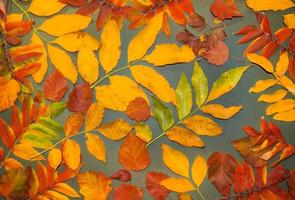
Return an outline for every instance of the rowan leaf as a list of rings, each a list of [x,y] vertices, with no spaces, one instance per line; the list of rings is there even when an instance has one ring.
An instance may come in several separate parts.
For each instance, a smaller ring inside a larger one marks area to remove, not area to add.
[[[140,97],[138,97],[136,98],[130,102],[125,112],[127,116],[131,119],[138,121],[138,122],[147,120],[151,115],[151,110],[148,104],[148,102],[144,99]]]
[[[181,120],[187,116],[190,112],[192,108],[192,91],[188,80],[187,79],[185,74],[183,73],[182,72],[176,91],[176,103],[178,114],[179,119]]]
[[[146,179],[145,184],[146,182],[146,188],[150,195],[154,198],[158,200],[165,200],[167,197],[170,191],[168,190],[164,187],[160,185],[161,181],[162,181],[168,178],[169,177],[165,174],[158,172],[148,172],[146,175]]]
[[[69,139],[67,139],[63,145],[62,150],[63,159],[67,166],[73,170],[77,170],[80,165],[81,159],[81,151],[80,146],[76,141]]]
[[[60,164],[61,164],[62,158],[62,154],[60,150],[56,148],[54,148],[50,150],[48,154],[48,163],[53,169],[57,169]]]
[[[91,21],[91,17],[79,15],[80,14],[59,14],[61,15],[56,15],[44,21],[43,23],[38,29],[47,33],[53,36],[59,36],[78,31],[87,28]]]
[[[66,80],[62,74],[57,70],[56,70],[51,74],[50,74],[48,78],[45,81],[43,87],[44,97],[49,100],[54,101],[60,101],[64,96],[67,90],[67,84]]]
[[[157,98],[153,97],[153,103],[154,107],[153,114],[158,122],[160,126],[163,131],[166,131],[173,126],[174,122],[174,118],[172,112],[169,107],[168,107],[163,103],[159,100]]]
[[[235,88],[238,83],[240,80],[243,74],[248,68],[250,66],[247,66],[243,67],[239,67],[231,69],[223,73],[214,83],[209,94],[207,101],[208,102],[218,98],[228,92]]]
[[[120,30],[119,26],[116,21],[112,19],[108,19],[104,26],[103,27],[101,35],[101,47],[99,53],[99,59],[102,66],[106,73],[110,72],[113,68],[115,68],[117,64],[121,54],[120,45],[121,47]]]
[[[173,191],[179,193],[181,193],[188,192],[196,189],[194,187],[188,179],[184,178],[178,178],[170,177],[172,178],[168,178],[162,181],[161,180],[161,185],[168,189],[168,190]]]
[[[66,6],[66,4],[59,2],[61,1],[55,0],[49,1],[49,2],[45,0],[33,0],[28,9],[28,11],[38,16],[49,16],[59,12],[60,10]]]
[[[276,74],[280,77],[284,75],[288,68],[289,63],[289,59],[288,54],[286,51],[285,53],[281,54],[279,60],[276,64]],[[294,19],[295,21],[295,18]]]
[[[13,105],[17,98],[17,96],[20,91],[20,87],[17,81],[13,80],[14,79],[9,80],[3,77],[0,77],[0,112],[9,108]]]
[[[63,75],[63,76],[70,80],[73,84],[75,84],[77,80],[78,73],[69,55],[64,51],[51,45],[48,45],[48,54],[52,63],[58,71],[59,70]]]
[[[144,87],[149,90],[160,99],[165,102],[168,103],[172,102],[174,105],[176,102],[176,98],[174,89],[170,86],[169,82],[160,74],[158,72],[151,68],[146,66],[142,66],[138,65],[139,66],[132,66],[131,69],[132,75],[136,81]]]
[[[92,102],[92,92],[89,84],[87,83],[82,83],[77,86],[71,91],[69,95],[69,99],[67,103],[67,107],[70,111],[75,112],[82,112],[80,113],[86,112],[89,108]]]
[[[77,61],[78,71],[82,78],[91,85],[93,83],[96,81],[99,75],[99,64],[95,54],[90,49],[86,48],[83,48],[79,50]]]
[[[283,16],[284,18],[284,22],[287,26],[287,27],[291,29],[295,29],[295,21],[294,23],[295,19],[295,14],[293,13],[291,14],[287,14]],[[293,6],[295,5],[294,3]]]
[[[129,170],[133,170],[137,171],[145,169],[150,163],[151,162],[149,153],[146,147],[146,143],[142,140],[136,136],[132,135],[129,135],[125,140],[123,144],[121,145],[118,153],[119,157],[119,161],[123,167]]]
[[[34,157],[34,156],[38,154],[38,151],[37,151],[33,148],[28,145],[24,144],[16,144],[13,149],[13,151],[12,151],[14,155],[25,160],[44,160],[44,157],[41,155]]]
[[[224,107],[223,105],[219,104],[209,104],[201,107],[201,111],[205,113],[209,114],[216,118],[221,119],[228,119],[232,117],[238,113],[239,112],[240,112],[243,107],[244,106],[236,106]]]
[[[196,97],[196,103],[199,107],[205,102],[208,95],[208,82],[207,78],[198,62],[195,62],[193,75],[192,76],[191,81],[194,88],[195,93]]]
[[[279,113],[282,112],[292,110],[294,107],[295,109],[295,100],[293,99],[284,99],[282,100],[281,100],[267,107],[266,112],[267,115],[271,115],[276,113],[279,112]]]
[[[130,200],[128,199],[137,200],[142,200],[144,191],[141,189],[137,187],[130,184],[121,184],[121,185],[115,188],[114,195],[114,200]]]
[[[256,82],[254,86],[249,89],[249,94],[250,92],[257,93],[261,92],[273,86],[277,83],[277,80],[273,79],[268,79],[264,80],[260,80]]]
[[[273,73],[273,66],[271,62],[266,58],[257,54],[253,53],[249,54],[247,54],[247,56],[248,60],[258,65],[267,72],[272,73]]]
[[[175,44],[161,44],[156,46],[152,53],[146,56],[145,56],[144,60],[156,66],[161,67],[165,65],[180,63],[190,62],[194,60],[195,56],[192,50],[189,46],[185,45],[184,45],[180,47]]]
[[[129,103],[137,97],[141,97],[147,101],[148,102],[149,102],[147,97],[143,91],[137,86],[137,84],[127,77],[118,75],[115,75],[110,77],[110,84],[108,85],[102,86],[98,86],[95,88],[96,92],[96,99],[99,99],[99,102],[104,106],[102,107],[106,108],[119,111],[124,111],[128,108]],[[128,93],[125,92],[128,91]]]
[[[104,110],[101,104],[99,103],[92,103],[86,113],[85,124],[85,129],[86,131],[90,131],[96,128],[101,124],[104,114]]]
[[[194,161],[193,165],[192,166],[192,178],[195,184],[199,187],[204,180],[207,174],[207,164],[205,159],[201,156],[197,156]]]
[[[163,18],[163,13],[158,13],[160,14],[157,14],[148,21],[146,26],[137,34],[133,37],[129,44],[128,49],[128,63],[143,58],[146,54],[149,49],[153,44],[155,41],[160,30],[161,30]]]
[[[279,90],[278,90],[272,93],[268,94],[264,94],[259,97],[258,101],[260,102],[260,101],[268,103],[273,103],[281,100],[286,96],[288,92],[285,90],[281,89]]]
[[[294,109],[287,111],[278,113],[274,115],[273,119],[281,121],[287,121],[285,122],[295,121],[295,109]]]
[[[291,1],[293,0],[284,0],[276,1],[271,4],[266,0],[246,0],[246,5],[255,11],[273,10],[274,11],[280,10],[284,10],[292,7],[295,6],[295,4]]]
[[[176,150],[169,146],[165,144],[162,144],[162,158],[165,165],[173,172],[179,175],[189,178],[189,161],[185,154],[177,150]]]
[[[99,126],[97,130],[103,135],[108,138],[112,140],[120,140],[125,137],[130,133],[133,128],[132,126],[125,121],[121,119],[116,119],[116,120],[110,123]]]
[[[77,198],[81,196],[76,192],[74,188],[73,188],[67,184],[63,183],[57,183],[57,185],[56,183],[52,189],[53,190],[57,192],[59,192],[71,197],[75,197]]]
[[[88,151],[98,160],[100,160],[106,163],[106,152],[105,145],[102,139],[98,136],[90,133],[86,133],[86,139],[87,137],[86,143]]]

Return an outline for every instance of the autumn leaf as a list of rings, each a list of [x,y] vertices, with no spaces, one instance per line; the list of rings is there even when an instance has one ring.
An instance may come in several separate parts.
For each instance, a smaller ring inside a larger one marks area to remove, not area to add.
[[[56,183],[52,189],[53,190],[64,194],[71,197],[80,197],[80,196],[76,191],[76,190],[67,184],[65,183],[57,183],[57,185]]]
[[[192,76],[191,81],[194,88],[195,93],[196,97],[196,102],[197,106],[200,106],[205,102],[208,95],[208,82],[207,78],[198,62],[195,62],[193,75]]]
[[[59,12],[60,10],[66,6],[66,4],[62,3],[57,0],[53,0],[49,2],[45,0],[33,0],[28,9],[28,11],[36,15],[41,16],[49,16]]]
[[[295,121],[295,109],[294,109],[292,110],[291,110],[283,112],[278,113],[274,115],[273,119],[277,120],[282,121],[290,122]]]
[[[17,81],[13,80],[7,80],[6,78],[2,77],[0,77],[0,94],[1,92],[0,99],[0,111],[6,110],[7,109],[13,105],[17,98],[17,96],[20,91],[20,87]]]
[[[153,113],[160,126],[163,131],[166,131],[173,126],[174,122],[174,118],[172,112],[169,107],[168,107],[163,103],[159,100],[157,98],[153,97],[153,102],[154,108]]]
[[[146,188],[149,193],[154,199],[159,200],[165,200],[167,197],[170,191],[168,190],[164,187],[160,185],[161,181],[162,181],[168,178],[168,176],[167,175],[160,172],[148,172],[146,175],[146,179],[145,184],[146,182]]]
[[[284,99],[282,100],[281,100],[267,107],[266,112],[267,115],[271,115],[275,113],[280,112],[288,111],[294,108],[295,106],[295,100],[293,99]]]
[[[122,169],[123,170],[119,170],[112,174],[109,178],[112,179],[123,181],[123,182],[127,182],[131,180],[132,179],[132,175],[131,174],[128,170]]]
[[[168,190],[173,191],[179,193],[181,193],[188,192],[196,189],[194,187],[188,179],[184,178],[177,178],[171,177],[173,178],[168,178],[162,181],[161,180],[161,185],[168,189]]]
[[[84,118],[83,114],[79,113],[73,113],[68,116],[64,125],[64,130],[66,135],[69,136],[73,135],[77,133],[78,133],[81,128],[83,124]]]
[[[235,193],[241,193],[252,190],[254,187],[254,175],[250,165],[245,161],[241,164],[238,164],[238,165],[235,170],[235,172],[233,176],[233,188]]]
[[[86,48],[82,48],[79,52],[78,54],[77,63],[78,71],[82,78],[91,85],[93,83],[96,81],[99,75],[99,68],[98,61],[95,54],[91,50]]]
[[[151,115],[151,111],[149,106],[146,100],[140,97],[138,97],[136,98],[130,102],[125,112],[127,116],[131,119],[138,121],[138,122],[147,120]]]
[[[260,80],[256,82],[254,86],[249,89],[249,92],[258,93],[263,91],[273,86],[277,83],[277,80],[273,79],[268,79],[264,80]]]
[[[55,148],[54,148],[50,150],[48,154],[48,162],[50,166],[54,169],[57,169],[60,164],[62,160],[62,153],[59,149]]]
[[[257,54],[253,54],[255,53],[251,54],[247,54],[247,56],[248,60],[260,66],[261,68],[270,73],[273,73],[273,66],[271,62],[266,58]]]
[[[90,133],[86,133],[86,139],[87,137],[86,143],[88,151],[98,160],[100,160],[104,162],[105,164],[106,160],[106,152],[105,145],[103,141],[99,136]]]
[[[281,100],[286,96],[288,92],[285,90],[281,89],[279,90],[278,90],[272,93],[268,94],[264,94],[259,97],[258,101],[260,102],[260,101],[268,103],[273,103]]]
[[[240,112],[243,107],[241,106],[236,106],[224,107],[223,105],[219,104],[207,104],[209,105],[202,106],[201,111],[205,113],[209,114],[216,118],[223,119],[228,119],[232,117],[238,113],[239,112]]]
[[[288,68],[289,63],[289,59],[288,54],[286,51],[285,53],[281,54],[279,60],[276,64],[276,74],[280,77],[284,75]]]
[[[228,60],[229,56],[229,50],[226,44],[222,41],[218,41],[209,47],[209,50],[202,52],[201,54],[204,58],[208,60],[209,63],[217,65],[221,65],[225,63]]]
[[[280,10],[284,10],[292,7],[295,6],[293,2],[290,0],[284,0],[276,1],[271,4],[266,0],[247,0],[246,2],[247,6],[254,10],[255,11],[271,10],[275,11]]]
[[[60,101],[64,96],[67,90],[67,84],[66,80],[62,74],[57,70],[56,70],[51,74],[50,74],[48,78],[45,81],[43,87],[44,97],[49,100],[54,101]]]
[[[205,159],[201,156],[197,156],[194,161],[193,165],[192,166],[192,178],[195,184],[199,187],[204,180],[206,176],[207,172],[207,164]]]
[[[295,18],[295,14],[293,12],[292,14],[288,14],[283,16],[284,18],[284,22],[287,26],[287,27],[291,29],[295,29],[295,21],[294,23]],[[293,5],[294,7],[294,4]]]
[[[85,129],[86,131],[90,131],[96,128],[101,124],[104,114],[104,110],[101,104],[99,103],[92,103],[86,113],[85,124]]]
[[[122,119],[117,119],[113,121],[113,122],[99,126],[97,130],[103,135],[108,138],[112,140],[119,140],[127,136],[131,131],[133,127]]]
[[[69,95],[69,99],[67,103],[67,107],[70,111],[75,112],[80,112],[82,113],[87,111],[91,104],[92,100],[92,92],[88,83],[84,83],[80,84],[73,89]]]
[[[192,91],[189,83],[184,73],[182,73],[176,90],[176,103],[179,119],[181,120],[187,116],[190,112],[192,108],[193,103],[192,102]]]
[[[119,161],[126,169],[131,170],[136,170],[136,171],[145,169],[150,163],[150,156],[148,151],[146,147],[146,143],[136,136],[132,135],[129,135],[125,140],[123,144],[121,145],[118,153],[119,155]]]
[[[41,155],[35,157],[39,152],[37,151],[33,148],[28,145],[24,144],[18,144],[14,146],[13,151],[12,151],[14,155],[25,160],[44,160],[44,157]]]
[[[114,200],[142,200],[144,191],[141,189],[137,187],[130,184],[121,184],[121,185],[115,188],[114,193]]]
[[[150,142],[153,136],[153,134],[149,125],[148,124],[136,123],[134,129],[135,127],[136,136],[140,138],[141,139],[146,142]]]
[[[75,141],[68,139],[67,139],[63,145],[62,150],[63,159],[67,166],[73,170],[75,170],[80,166],[81,158],[81,152],[80,145]]]
[[[228,0],[214,0],[214,1],[211,5],[210,10],[215,16],[221,20],[227,19],[231,19],[233,17],[241,17],[242,15],[238,9],[236,4],[234,0],[226,1]]]

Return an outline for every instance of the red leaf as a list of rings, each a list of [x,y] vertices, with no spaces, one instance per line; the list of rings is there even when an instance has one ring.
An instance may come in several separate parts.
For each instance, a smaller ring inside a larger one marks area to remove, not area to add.
[[[13,145],[15,140],[15,136],[13,132],[10,128],[8,124],[3,120],[0,117],[0,134],[1,140],[4,145],[5,146],[9,149],[12,148]]]
[[[261,188],[265,187],[266,182],[267,168],[266,166],[262,166],[264,167],[259,167],[255,168],[255,181],[256,187]]]
[[[91,14],[95,12],[100,6],[100,5],[99,1],[95,0],[93,0],[89,1],[89,2],[85,4],[80,8],[76,11],[77,14],[86,15],[86,16]]]
[[[290,76],[294,81],[295,79],[295,55],[294,55],[290,57],[288,68],[288,72]]]
[[[72,6],[79,7],[85,4],[85,2],[86,4],[88,0],[59,0],[60,2],[68,4]]]
[[[263,34],[263,33],[260,29],[256,29],[254,30],[249,32],[236,42],[238,43],[236,44],[241,44],[246,43],[255,38]]]
[[[201,29],[205,27],[206,25],[205,19],[201,16],[196,13],[193,13],[195,14],[189,16],[188,19],[188,24],[194,28],[199,29]]]
[[[149,193],[154,199],[155,200],[165,200],[167,197],[170,191],[168,190],[164,187],[160,185],[160,182],[164,180],[165,179],[169,178],[167,175],[159,172],[148,172],[146,175],[146,188]]]
[[[37,164],[37,175],[39,182],[39,192],[42,193],[46,191],[48,186],[48,181],[47,170],[43,164],[39,162]]]
[[[261,133],[257,131],[257,130],[250,126],[245,126],[244,128],[243,126],[243,131],[249,136],[257,137],[257,136],[261,135]]]
[[[242,35],[247,33],[256,29],[257,28],[253,25],[247,25],[245,26],[238,31],[232,34],[238,35]]]
[[[171,35],[171,29],[169,24],[169,20],[167,12],[164,12],[163,17],[162,27],[162,31],[165,33],[166,37],[170,37]]]
[[[186,12],[186,13],[190,15],[194,14],[195,10],[194,12],[194,7],[192,1],[190,0],[182,0],[181,2],[180,0],[178,5],[180,6],[182,10]]]
[[[288,181],[288,190],[289,194],[291,197],[291,199],[295,199],[295,170],[294,168],[291,172],[290,170]]]
[[[262,18],[260,26],[263,32],[269,34],[271,37],[272,33],[271,29],[268,18],[265,14]]]
[[[179,2],[173,1],[171,1],[169,2],[167,8],[168,6],[169,13],[173,20],[177,23],[181,25],[185,25],[187,21],[185,16],[183,12],[180,8],[179,6]],[[181,6],[181,1],[180,4]]]
[[[150,156],[148,151],[146,147],[146,143],[135,135],[129,135],[121,146],[118,153],[119,155],[119,161],[126,169],[131,170],[142,170],[146,168],[150,163]]]
[[[41,66],[41,63],[32,63],[28,64],[23,67],[22,67],[14,72],[14,77],[15,77],[20,80],[22,80],[26,77],[34,74],[38,71]]]
[[[217,41],[213,46],[209,47],[209,50],[205,52],[202,53],[202,56],[206,59],[207,59],[209,63],[217,65],[221,65],[225,63],[228,59],[229,55],[229,50],[227,46],[224,42],[220,41]]]
[[[130,102],[125,112],[127,116],[131,119],[138,121],[144,121],[148,119],[151,115],[151,111],[149,106],[146,100],[140,97],[138,97],[136,98]]]
[[[262,48],[271,41],[267,35],[263,35],[257,38],[249,44],[249,45],[244,52],[244,56],[245,55],[249,53],[253,53],[261,49]]]
[[[6,16],[6,12],[5,5],[2,0],[1,2],[0,0],[0,18],[5,18]]]
[[[247,190],[251,191],[254,187],[254,177],[252,169],[250,165],[245,161],[243,163],[237,166],[235,172],[233,176],[233,184],[234,192],[237,193],[242,193],[247,191]]]
[[[277,49],[279,45],[274,41],[271,41],[262,49],[261,54],[261,55],[267,58],[269,58],[274,54]]]
[[[293,33],[289,42],[289,43],[288,47],[291,52],[295,53],[295,33]]]
[[[130,184],[123,184],[115,188],[114,195],[114,200],[141,200],[143,199],[143,195],[144,191],[141,189],[137,187]]]
[[[67,82],[63,75],[58,71],[57,70],[54,72],[45,80],[43,88],[44,93],[44,97],[49,100],[54,101],[60,101],[63,97],[65,94],[67,90]]]
[[[229,196],[230,192],[230,188],[233,182],[233,176],[238,163],[234,157],[229,154],[225,153],[215,152],[209,158],[207,162],[208,166],[208,178],[222,195],[225,196]]]
[[[226,19],[230,19],[233,17],[241,17],[242,15],[238,9],[234,1],[218,0],[214,0],[210,8],[210,10],[213,14],[213,15],[222,20]]]
[[[74,112],[78,112],[82,113],[87,111],[92,102],[92,92],[89,84],[87,83],[83,83],[81,84],[80,84],[72,90],[72,91],[69,95],[69,100],[67,103],[67,107],[70,111]]]
[[[111,14],[112,8],[107,4],[106,4],[102,6],[98,15],[96,23],[96,31],[98,31],[105,23],[110,16]]]
[[[286,27],[284,27],[275,32],[274,36],[276,39],[278,43],[278,44],[282,44],[284,42],[292,35],[293,31],[293,30]]]
[[[131,180],[132,178],[132,176],[130,172],[126,170],[123,169],[121,170],[116,171],[113,175],[108,178],[113,179],[119,180],[125,182],[127,182]]]
[[[275,185],[281,182],[287,178],[288,174],[288,170],[283,167],[282,165],[277,165],[279,166],[274,167],[270,173],[268,175],[267,180],[267,184],[268,186]]]

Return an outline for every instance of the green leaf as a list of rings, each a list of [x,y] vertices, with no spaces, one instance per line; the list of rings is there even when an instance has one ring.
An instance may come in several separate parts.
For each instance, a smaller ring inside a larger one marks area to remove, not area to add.
[[[211,90],[208,98],[207,101],[208,102],[218,98],[224,94],[230,91],[235,88],[237,84],[240,80],[243,74],[249,67],[250,66],[242,66],[244,67],[239,67],[232,69],[229,70],[223,73],[214,83]]]
[[[208,82],[207,78],[198,62],[195,62],[194,71],[191,80],[195,90],[196,100],[197,107],[198,106],[200,106],[205,102],[208,95]]]
[[[59,123],[48,117],[39,117],[38,120],[39,123],[48,127],[54,131],[59,132],[64,132],[64,130],[63,126],[59,124]]]
[[[48,139],[47,135],[42,132],[38,131],[32,131],[29,130],[22,135],[21,140],[22,143],[30,145],[32,147],[43,149],[45,149],[49,148],[53,145],[49,137]]]
[[[164,131],[168,130],[169,128],[173,126],[174,122],[174,120],[172,112],[167,106],[155,97],[151,98],[153,99],[154,110],[153,113],[157,121],[158,121],[161,128]]]
[[[29,130],[39,131],[47,135],[48,138],[50,138],[50,140],[56,140],[60,139],[60,137],[58,133],[58,132],[55,131],[45,125],[37,123],[34,123],[29,126]]]
[[[66,107],[66,103],[64,102],[55,102],[51,104],[48,110],[48,111],[47,115],[51,117],[51,118],[55,118],[62,114]]]
[[[187,116],[190,112],[192,108],[192,93],[190,85],[185,74],[183,73],[182,72],[176,91],[176,102],[179,119],[182,119]]]

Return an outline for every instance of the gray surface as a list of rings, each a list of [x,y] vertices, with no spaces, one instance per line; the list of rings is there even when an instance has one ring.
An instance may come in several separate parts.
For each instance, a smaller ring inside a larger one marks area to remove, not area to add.
[[[190,157],[191,165],[196,155],[201,155],[207,158],[215,151],[223,151],[228,152],[242,160],[238,153],[231,147],[231,141],[245,136],[241,130],[244,125],[251,125],[258,129],[261,116],[265,113],[266,104],[257,102],[258,95],[248,93],[249,88],[258,80],[271,77],[257,67],[251,67],[245,74],[236,88],[228,94],[219,99],[214,103],[221,103],[226,106],[235,105],[244,105],[244,109],[235,117],[227,121],[216,120],[223,128],[224,132],[222,136],[216,137],[202,137],[207,146],[203,149],[193,148],[185,148],[175,143],[169,141],[164,137],[152,145],[150,149],[152,160],[152,164],[143,172],[138,172],[134,173],[133,183],[144,188],[145,173],[148,171],[161,171],[173,176],[174,174],[167,169],[162,162],[161,153],[161,143],[167,144],[183,152]],[[117,159],[117,150],[122,142],[114,142],[103,138],[107,149],[107,164],[98,161],[88,153],[85,147],[85,138],[83,136],[75,138],[80,144],[83,151],[83,159],[84,165],[81,171],[86,171],[90,170],[97,171],[103,171],[105,174],[110,175],[121,167]],[[227,37],[226,42],[229,47],[232,56],[243,57],[243,51],[247,45],[236,45],[237,37],[230,34],[247,24],[256,24],[255,16],[251,10],[245,7],[244,1],[238,1],[238,7],[245,17],[229,20],[230,26],[226,28]],[[183,71],[190,77],[192,73],[193,63],[181,64],[155,69],[166,77],[175,89],[180,76]],[[206,60],[199,61],[208,78],[210,86],[219,77],[222,72],[234,67],[243,66],[243,63],[230,58],[224,66],[218,67],[208,64]],[[121,32],[122,48],[122,52],[120,61],[117,67],[127,66],[127,49],[130,39],[135,35],[137,31],[131,31],[127,29],[126,22]],[[209,11],[209,8],[212,1],[195,1],[195,7],[198,12],[205,17],[207,22],[213,25],[213,18]],[[213,185],[207,180],[201,185],[200,189],[207,200],[216,199],[219,195]],[[288,142],[294,144],[295,140],[294,133],[294,123],[288,123],[276,122],[282,129]],[[175,43],[175,36],[177,32],[181,31],[181,27],[176,25],[170,21],[173,34],[169,40],[161,33],[157,40],[156,44],[165,43]],[[273,30],[276,30],[283,25],[280,13],[276,13],[270,12]],[[123,113],[107,111],[104,118],[104,122],[110,122],[116,118],[121,117],[128,120]],[[147,123],[152,127],[153,135],[156,136],[161,132],[155,120],[151,118]],[[290,159],[283,163],[289,167],[294,167],[294,159]],[[100,34],[94,31],[94,23],[92,23],[88,31],[97,36]],[[32,16],[36,21],[35,25],[38,27],[43,18]],[[62,124],[68,114],[66,111],[59,119]],[[1,117],[9,119],[8,111],[0,114]],[[72,179],[69,183],[76,187],[76,179]],[[128,70],[118,73],[130,76]],[[72,12],[71,8],[65,8],[62,12]],[[170,194],[168,199],[176,199],[175,195]],[[194,199],[199,199],[197,193],[193,192]],[[144,199],[151,199],[145,191]],[[40,33],[49,40],[51,38],[44,33]],[[113,187],[119,183],[114,181]],[[74,55],[74,60],[76,63],[76,55]],[[104,73],[100,71],[100,77]],[[16,7],[11,10],[17,11]],[[102,84],[108,83],[105,80]],[[277,55],[273,57],[277,60]],[[271,118],[266,117],[267,121]],[[52,66],[48,68],[52,70]]]

